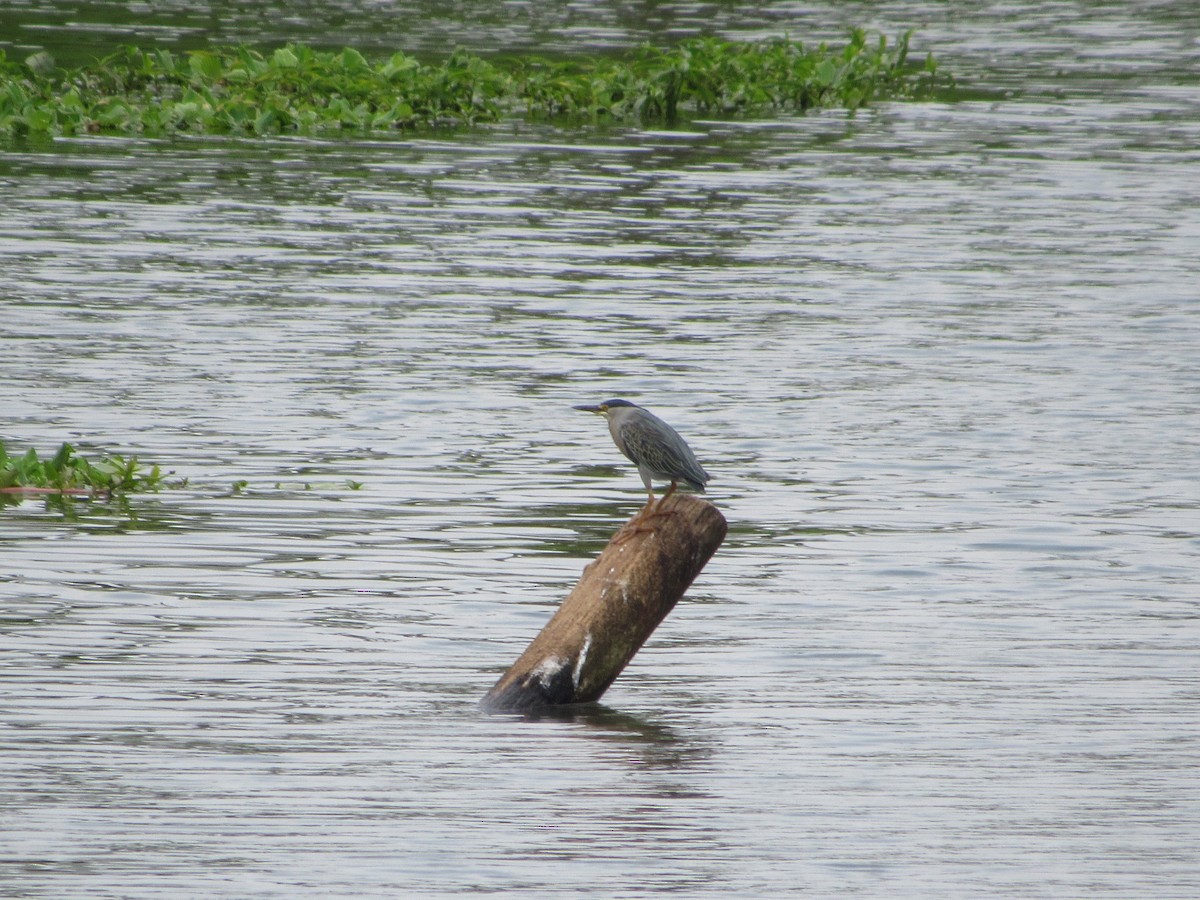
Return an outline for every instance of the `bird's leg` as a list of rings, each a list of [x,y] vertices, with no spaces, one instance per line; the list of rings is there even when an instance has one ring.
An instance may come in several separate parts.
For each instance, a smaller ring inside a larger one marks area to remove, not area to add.
[[[648,493],[649,497],[646,505],[638,516],[649,514],[652,510],[656,508],[656,502],[653,490],[649,490]]]
[[[642,507],[627,524],[613,539],[613,544],[619,544],[636,534],[654,530],[652,527],[646,527],[642,523],[645,518],[652,518],[657,514],[652,511],[656,508],[655,498],[652,489],[648,489],[649,497],[647,504]]]
[[[673,480],[661,498],[656,500],[652,490],[649,491],[649,498],[647,503],[630,521],[625,528],[614,539],[614,543],[619,543],[638,533],[642,533],[655,530],[653,525],[644,524],[644,520],[673,515],[670,511],[660,511],[662,506],[677,489],[678,483]]]
[[[671,515],[666,511],[660,511],[667,500],[674,493],[677,488],[677,482],[671,481],[669,488],[664,492],[663,496],[653,503],[653,508],[648,506],[645,512],[648,518],[654,518]]]
[[[648,488],[648,501],[638,512],[634,517],[633,521],[639,520],[650,512],[655,507],[655,499],[653,490]]]

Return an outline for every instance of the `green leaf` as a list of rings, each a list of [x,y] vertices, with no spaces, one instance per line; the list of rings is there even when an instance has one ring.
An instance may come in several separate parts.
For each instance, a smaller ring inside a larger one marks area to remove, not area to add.
[[[360,52],[351,48],[345,48],[341,53],[340,58],[342,67],[348,71],[354,72],[368,70],[370,67],[367,61]]]
[[[817,66],[814,73],[815,79],[819,85],[826,87],[832,85],[837,77],[838,73],[838,66],[833,60],[828,58],[821,61]]]
[[[116,126],[126,123],[131,119],[130,109],[125,100],[113,97],[104,98],[93,112],[94,116],[101,125]]]
[[[40,132],[47,132],[51,131],[55,122],[55,116],[51,110],[44,108],[30,106],[25,110],[24,119],[27,126],[31,131]]]
[[[406,56],[400,52],[396,52],[381,69],[380,72],[385,78],[391,78],[398,74],[411,72],[420,68],[420,64],[415,60]]]
[[[273,64],[277,67],[290,69],[298,67],[299,60],[295,52],[289,47],[284,47],[276,50],[272,57]]]
[[[71,458],[74,453],[74,449],[69,443],[64,442],[60,447],[53,458],[49,461],[49,465],[57,469],[64,467]]]
[[[223,66],[220,58],[211,52],[203,51],[193,51],[190,56],[189,64],[193,76],[206,80],[215,80],[219,78],[223,70]]]

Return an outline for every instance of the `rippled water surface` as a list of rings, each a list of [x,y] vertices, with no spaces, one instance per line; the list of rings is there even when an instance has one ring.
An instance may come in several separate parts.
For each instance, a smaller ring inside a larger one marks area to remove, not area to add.
[[[0,510],[0,896],[375,897],[504,893],[519,896],[1200,896],[1200,417],[1200,27],[1183,4],[1006,6],[950,15],[942,5],[779,6],[753,15],[722,6],[667,4],[635,28],[615,6],[544,6],[555,39],[603,45],[686,31],[699,19],[738,35],[863,22],[891,33],[917,26],[918,45],[996,96],[753,122],[699,122],[674,131],[557,129],[510,123],[490,130],[378,140],[72,140],[6,146],[0,156],[0,436],[14,453],[71,441],[87,453],[132,452],[188,484],[120,502],[12,500]],[[679,427],[713,475],[709,496],[731,522],[728,541],[599,706],[534,721],[479,713],[475,703],[545,622],[587,562],[644,497],[599,421],[569,407],[614,396],[638,399]],[[71,15],[28,6],[8,49],[55,45]],[[517,14],[470,34],[538,43],[540,31]],[[344,7],[345,41],[374,29],[364,7]],[[104,41],[120,30],[99,3],[79,5]],[[414,40],[470,29],[427,15]],[[292,10],[295,28],[328,25],[326,7]],[[229,40],[236,14],[196,28]]]

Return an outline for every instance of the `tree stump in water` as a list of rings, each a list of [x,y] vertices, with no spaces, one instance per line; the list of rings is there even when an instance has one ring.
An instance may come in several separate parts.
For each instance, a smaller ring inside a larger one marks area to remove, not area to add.
[[[667,614],[668,614],[722,542],[728,529],[725,519],[714,506],[696,496],[676,493],[654,508],[654,512],[639,521],[636,516],[615,535],[598,558],[586,567],[579,582],[528,648],[483,698],[482,706],[489,711],[519,711],[554,705],[597,701]]]

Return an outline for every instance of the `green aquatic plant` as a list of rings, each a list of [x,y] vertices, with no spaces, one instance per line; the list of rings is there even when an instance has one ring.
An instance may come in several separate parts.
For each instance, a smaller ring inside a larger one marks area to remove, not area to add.
[[[298,492],[331,491],[342,489],[357,491],[362,489],[365,483],[351,479],[346,479],[338,482],[289,482],[277,481],[273,483],[273,490],[278,491]],[[262,491],[261,487],[257,488],[251,485],[250,480],[240,479],[233,482],[231,486],[231,494],[240,494],[251,491]]]
[[[163,486],[165,477],[157,464],[146,471],[136,457],[111,454],[104,456],[94,463],[79,455],[69,443],[64,443],[52,457],[43,460],[32,447],[22,455],[10,457],[4,444],[0,441],[0,491],[12,493],[27,492],[79,493],[84,494],[111,494],[138,491],[154,491]]]
[[[423,63],[400,52],[373,62],[354,49],[322,51],[294,43],[267,53],[247,46],[198,50],[182,55],[130,46],[80,69],[62,70],[43,52],[16,63],[0,52],[0,134],[169,133],[175,132],[257,134],[385,130],[497,121],[510,115],[608,121],[673,122],[685,114],[743,114],[838,105],[852,110],[876,99],[917,97],[943,82],[931,55],[921,66],[908,62],[909,34],[890,44],[883,36],[871,42],[863,30],[854,30],[843,48],[784,39],[753,43],[697,38],[668,49],[644,48],[627,57],[591,57],[563,61],[521,56],[490,61],[459,50],[439,64]]]
[[[43,460],[33,448],[20,455],[10,456],[4,443],[0,440],[0,494],[56,494],[113,495],[187,486],[187,479],[169,480],[157,464],[146,469],[136,457],[108,454],[93,462],[77,453],[71,444],[64,442],[53,456]],[[363,482],[352,479],[319,482],[272,482],[275,491],[362,490]],[[232,493],[237,494],[253,488],[248,480],[238,480],[232,483]]]
[[[531,115],[674,122],[685,110],[699,114],[746,114],[775,110],[804,112],[812,108],[838,106],[853,110],[879,98],[911,98],[930,93],[938,83],[937,66],[931,54],[918,68],[908,64],[910,33],[905,34],[892,46],[882,35],[872,44],[863,30],[854,29],[846,46],[837,50],[824,43],[808,49],[800,42],[784,39],[755,43],[731,42],[708,37],[689,40],[667,50],[644,46],[631,60],[601,58],[553,63],[542,60],[519,60],[514,69],[519,94]]]

